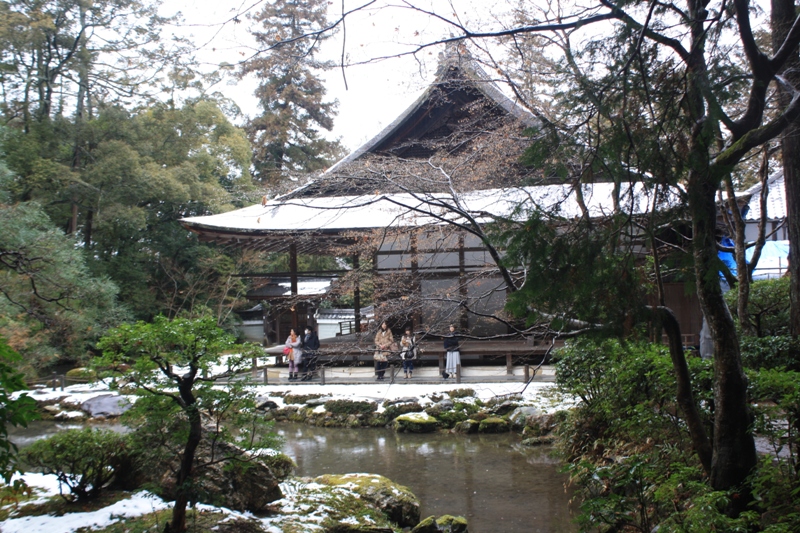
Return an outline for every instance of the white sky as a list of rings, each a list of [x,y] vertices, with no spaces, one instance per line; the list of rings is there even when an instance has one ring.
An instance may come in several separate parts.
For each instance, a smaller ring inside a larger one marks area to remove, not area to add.
[[[366,65],[351,66],[346,69],[347,89],[341,69],[325,73],[326,84],[330,98],[339,100],[339,112],[332,137],[340,137],[347,148],[353,150],[378,133],[410,105],[432,80],[440,49],[431,48],[417,55],[385,60]],[[347,19],[346,34],[346,52],[350,63],[391,55],[409,50],[410,44],[449,36],[451,32],[447,26],[433,17],[403,8],[400,1],[379,0],[375,5]],[[240,23],[226,22],[252,4],[247,2],[239,4],[208,0],[193,2],[182,0],[164,0],[162,14],[181,11],[187,24],[180,30],[189,32],[200,49],[197,56],[209,71],[222,62],[235,63],[253,55],[253,44],[247,29],[252,22],[241,16]],[[478,25],[479,16],[493,18],[508,11],[507,0],[492,2],[484,0],[457,0],[457,10],[446,0],[421,0],[416,5],[435,8],[441,15],[451,17],[455,12],[463,23]],[[256,83],[252,80],[227,80],[216,88],[233,99],[246,114],[253,115],[258,111],[253,93]],[[325,43],[324,53],[338,62],[342,56],[342,31]],[[335,19],[342,9],[341,2],[331,2],[330,20]],[[345,10],[362,5],[369,0],[344,0]]]

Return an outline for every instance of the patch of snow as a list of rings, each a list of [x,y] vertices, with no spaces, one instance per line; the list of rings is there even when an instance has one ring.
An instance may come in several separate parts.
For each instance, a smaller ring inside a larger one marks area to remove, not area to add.
[[[86,416],[84,412],[80,411],[65,411],[61,412],[54,416],[55,419],[61,420],[78,419],[82,418]]]
[[[70,533],[81,528],[99,529],[120,521],[125,518],[136,517],[148,513],[167,508],[171,505],[145,490],[134,494],[129,498],[115,503],[98,511],[69,513],[59,516],[44,515],[9,519],[0,524],[3,533]]]

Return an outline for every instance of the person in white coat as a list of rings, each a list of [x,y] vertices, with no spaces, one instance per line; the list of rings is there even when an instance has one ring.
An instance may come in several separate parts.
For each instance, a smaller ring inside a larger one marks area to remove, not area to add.
[[[294,329],[291,329],[286,341],[286,346],[292,350],[286,355],[289,362],[289,381],[293,381],[298,379],[298,370],[302,361],[303,353],[301,345],[302,345],[302,339],[295,333]]]

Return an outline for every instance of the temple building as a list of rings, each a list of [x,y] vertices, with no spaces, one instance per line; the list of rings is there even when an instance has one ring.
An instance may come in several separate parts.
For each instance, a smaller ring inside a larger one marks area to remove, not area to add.
[[[555,210],[564,221],[583,216],[602,217],[611,206],[623,206],[631,215],[644,214],[654,207],[668,208],[679,200],[664,193],[656,202],[642,185],[624,186],[615,183],[569,184],[518,162],[541,124],[538,118],[506,96],[471,58],[452,49],[442,58],[435,80],[411,106],[378,135],[311,182],[283,196],[228,213],[183,219],[182,224],[203,240],[260,251],[289,253],[290,272],[263,276],[264,286],[253,293],[252,298],[274,302],[264,314],[264,333],[271,342],[281,342],[290,329],[317,323],[324,294],[347,294],[353,303],[352,318],[341,308],[327,315],[340,317],[339,336],[374,330],[378,326],[370,322],[387,320],[395,332],[410,326],[419,334],[438,338],[452,323],[468,338],[490,339],[466,348],[466,357],[510,357],[543,352],[546,342],[518,335],[504,311],[508,283],[519,283],[529,272],[499,269],[503,251],[492,246],[484,230],[492,221],[521,218],[531,209]],[[666,304],[674,308],[687,337],[699,332],[702,320],[696,298],[686,291],[684,283],[666,284]],[[341,271],[301,273],[297,271],[297,256],[304,254],[333,256],[348,263]],[[327,281],[324,290],[312,294],[304,288],[311,281]],[[364,312],[365,302],[372,305],[369,318]]]

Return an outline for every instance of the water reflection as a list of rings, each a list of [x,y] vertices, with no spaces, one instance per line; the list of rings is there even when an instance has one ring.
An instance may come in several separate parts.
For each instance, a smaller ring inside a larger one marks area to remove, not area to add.
[[[531,449],[519,446],[519,437],[515,435],[439,435],[399,434],[383,429],[344,430],[285,424],[276,427],[286,438],[285,452],[298,464],[297,474],[303,476],[358,472],[378,473],[409,487],[422,501],[422,515],[458,514],[468,518],[471,533],[572,532],[578,529],[570,523],[568,500],[570,496],[564,489],[565,477],[557,472],[558,464],[544,448]]]

